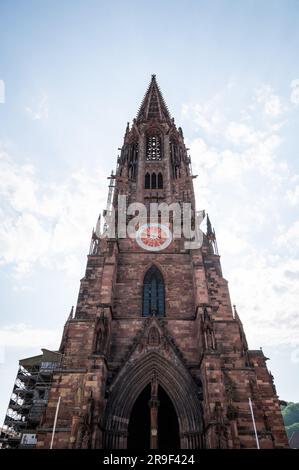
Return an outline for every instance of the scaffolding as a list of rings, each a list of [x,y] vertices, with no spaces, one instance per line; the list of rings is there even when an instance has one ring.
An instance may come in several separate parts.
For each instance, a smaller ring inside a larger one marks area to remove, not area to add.
[[[48,402],[54,371],[60,366],[61,362],[62,354],[54,351],[50,351],[46,349],[42,349],[42,354],[34,357],[23,359],[19,361],[19,367],[8,406],[0,436],[0,443],[1,447],[31,447],[35,445],[36,437],[35,431],[39,425]]]
[[[108,188],[109,188],[108,193],[106,208],[103,212],[103,214],[106,219],[105,224],[104,222],[103,232],[106,232],[108,229],[109,223],[106,223],[108,219],[110,222],[112,210],[112,203],[113,195],[115,187],[115,176],[112,170],[111,172],[111,176],[106,179],[110,180]]]

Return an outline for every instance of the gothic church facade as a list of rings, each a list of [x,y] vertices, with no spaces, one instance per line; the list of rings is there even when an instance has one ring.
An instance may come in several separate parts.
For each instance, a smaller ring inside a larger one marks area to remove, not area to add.
[[[50,448],[55,415],[58,410],[53,448],[102,448],[111,449],[138,448],[142,449],[255,448],[257,444],[248,399],[252,401],[258,441],[261,448],[283,448],[288,446],[277,393],[262,350],[249,350],[241,321],[231,302],[227,282],[223,276],[214,232],[208,219],[202,245],[194,249],[186,248],[183,238],[174,238],[162,249],[147,249],[128,237],[105,237],[93,232],[85,274],[81,282],[77,305],[65,324],[60,350],[62,361],[54,376],[47,408],[38,432],[37,448]],[[190,203],[194,215],[196,210],[190,157],[185,145],[182,129],[175,126],[154,76],[153,76],[136,118],[131,126],[127,126],[116,172],[111,178],[111,202],[117,210],[118,195],[126,195],[128,204],[138,201],[148,207],[151,202]]]

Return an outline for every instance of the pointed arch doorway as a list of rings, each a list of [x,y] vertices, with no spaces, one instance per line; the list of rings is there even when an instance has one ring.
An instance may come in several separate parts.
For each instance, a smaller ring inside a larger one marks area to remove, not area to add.
[[[127,362],[113,382],[110,388],[103,423],[104,430],[103,445],[104,449],[128,449],[128,443],[132,449],[132,429],[136,428],[132,424],[133,408],[142,392],[155,377],[158,384],[158,394],[161,389],[165,391],[174,408],[179,430],[176,434],[180,436],[179,449],[195,449],[203,447],[203,424],[201,403],[199,397],[200,388],[196,384],[188,371],[178,358],[174,361],[167,358],[154,346],[149,346],[150,350],[136,359]],[[148,398],[142,401],[140,409],[144,417],[148,412]],[[160,413],[160,418],[168,430],[171,426],[164,420],[162,414],[165,409],[161,402]],[[142,427],[137,420],[137,429],[146,429],[145,425]],[[146,448],[151,447],[146,439]],[[170,348],[167,353],[169,357],[172,352]],[[130,431],[128,426],[131,420]]]
[[[151,449],[157,449],[168,450],[180,448],[179,425],[176,412],[172,402],[168,395],[165,391],[162,386],[153,383],[147,385],[140,394],[134,404],[131,412],[128,429],[128,436],[127,445],[128,449],[138,449],[142,450]]]

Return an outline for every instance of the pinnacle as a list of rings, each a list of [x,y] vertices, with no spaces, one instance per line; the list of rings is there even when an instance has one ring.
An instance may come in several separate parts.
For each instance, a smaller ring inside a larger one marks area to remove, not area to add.
[[[152,73],[151,81],[144,97],[137,116],[137,121],[148,121],[152,119],[157,119],[161,121],[171,122],[171,117],[164,99],[156,80],[156,75]]]

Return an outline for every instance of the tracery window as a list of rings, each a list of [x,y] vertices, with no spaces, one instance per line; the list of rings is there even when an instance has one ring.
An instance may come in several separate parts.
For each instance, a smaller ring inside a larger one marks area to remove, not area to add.
[[[155,135],[151,136],[147,136],[146,154],[146,160],[149,161],[159,161],[162,159],[161,148],[161,140],[159,136]]]
[[[143,293],[143,316],[165,316],[165,290],[163,277],[161,273],[157,267],[152,266],[147,272],[144,278]]]

